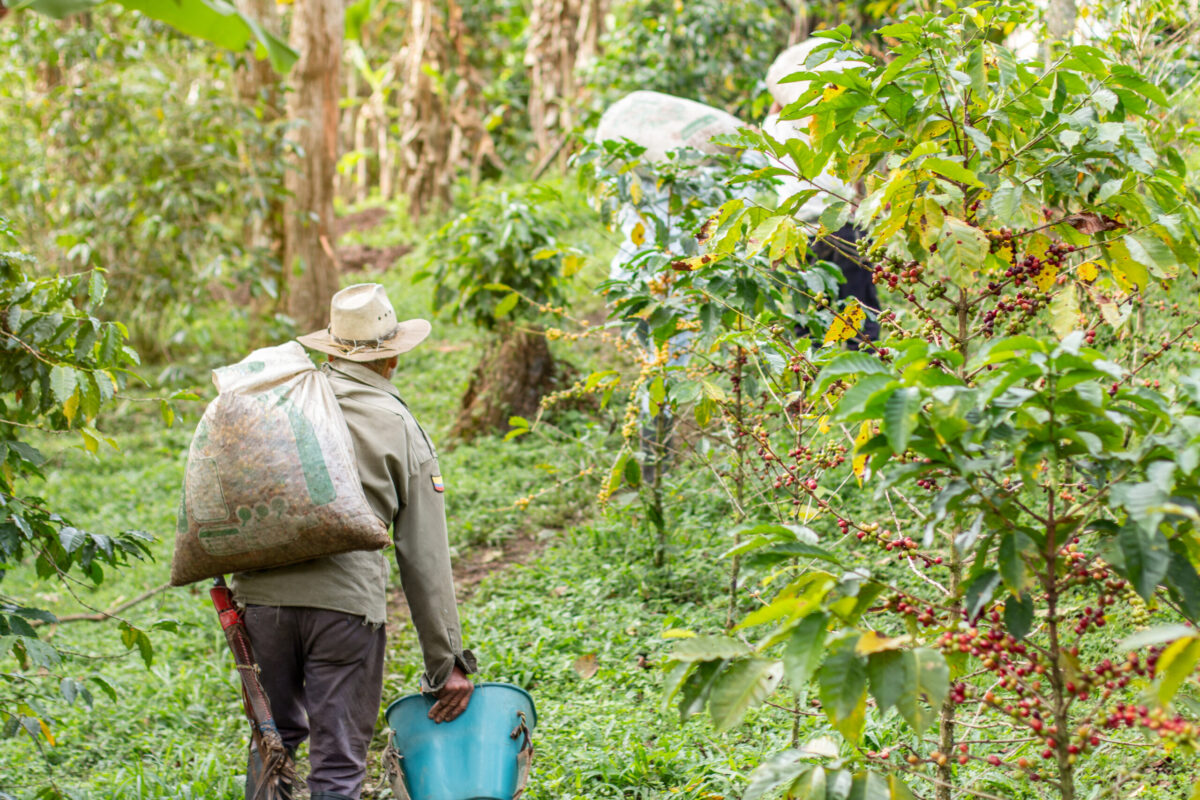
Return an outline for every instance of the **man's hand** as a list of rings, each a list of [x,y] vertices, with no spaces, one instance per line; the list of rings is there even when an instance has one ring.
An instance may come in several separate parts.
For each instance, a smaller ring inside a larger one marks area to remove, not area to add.
[[[428,717],[436,723],[448,722],[456,718],[467,708],[469,700],[474,688],[473,684],[460,667],[455,666],[445,685],[436,694],[437,701],[430,710]]]

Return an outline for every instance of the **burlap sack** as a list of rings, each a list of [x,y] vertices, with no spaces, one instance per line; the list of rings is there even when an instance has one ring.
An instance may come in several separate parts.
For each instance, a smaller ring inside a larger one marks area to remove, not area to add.
[[[693,101],[653,91],[636,91],[616,102],[605,111],[597,127],[595,141],[628,139],[647,149],[641,159],[651,163],[665,161],[668,152],[687,146],[706,154],[733,153],[732,149],[723,147],[710,142],[715,135],[736,133],[744,124],[739,119],[721,110]]]
[[[188,455],[170,580],[174,586],[233,572],[277,567],[347,551],[380,549],[388,544],[387,525],[374,514],[365,498],[355,464],[349,432],[326,377],[314,367],[299,343],[291,342],[281,346],[256,350],[239,363],[213,371],[218,396],[207,408],[195,432]]]

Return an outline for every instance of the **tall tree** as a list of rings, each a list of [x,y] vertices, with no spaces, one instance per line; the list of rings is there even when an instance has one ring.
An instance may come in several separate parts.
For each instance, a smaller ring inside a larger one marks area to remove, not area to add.
[[[562,139],[574,126],[574,114],[579,83],[577,68],[597,55],[608,0],[534,0],[530,15],[530,34],[524,60],[530,75],[529,115],[539,162],[552,157],[561,147]]]
[[[277,157],[279,128],[271,124],[278,121],[281,115],[280,97],[281,79],[269,60],[246,57],[235,72],[235,84],[238,96],[244,108],[253,110],[266,126],[266,130],[270,135],[245,143],[244,162],[255,172]],[[260,191],[258,198],[259,212],[244,222],[244,236],[247,247],[269,251],[274,258],[282,261],[284,241],[282,204],[277,194],[268,197]],[[237,0],[236,6],[239,12],[248,18],[257,20],[262,28],[277,36],[280,30],[280,21],[274,0]]]
[[[484,161],[502,167],[484,120],[483,77],[471,59],[473,48],[479,46],[464,18],[463,9],[458,0],[412,0],[406,38],[399,65],[400,82],[396,100],[402,134],[398,143],[396,188],[407,194],[414,216],[450,202],[450,187],[462,168],[472,179],[477,181]]]
[[[338,286],[338,272],[334,248],[333,205],[339,111],[339,76],[344,28],[344,0],[299,0],[295,3],[289,43],[300,57],[292,73],[292,89],[287,100],[287,114],[297,162],[285,180],[289,194],[285,212],[284,278],[288,288],[288,312],[301,326],[311,330],[326,325],[329,301]]]

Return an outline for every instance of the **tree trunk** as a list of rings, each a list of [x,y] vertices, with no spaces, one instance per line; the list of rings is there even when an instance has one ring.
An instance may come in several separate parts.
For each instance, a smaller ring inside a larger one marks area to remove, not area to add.
[[[451,186],[459,170],[466,168],[476,178],[485,159],[502,168],[485,125],[481,92],[484,80],[470,60],[477,45],[464,21],[462,9],[456,0],[412,0],[405,45],[398,61],[399,88],[395,103],[401,135],[389,152],[389,160],[396,168],[395,189],[408,195],[412,216],[420,216],[432,207],[448,204]],[[388,127],[386,118],[378,123]]]
[[[561,149],[560,139],[574,127],[573,117],[578,101],[579,83],[577,77],[578,67],[597,56],[604,20],[606,0],[533,0],[529,25],[530,34],[524,60],[530,76],[529,118],[536,148],[534,161],[540,163]]]
[[[514,415],[532,419],[537,415],[542,397],[556,389],[560,381],[560,368],[550,352],[548,342],[542,332],[537,330],[519,330],[508,327],[500,331],[472,375],[466,392],[462,398],[459,414],[451,432],[455,438],[468,441],[479,435],[485,435],[505,430],[509,419]]]
[[[288,313],[306,331],[326,326],[329,302],[337,288],[338,272],[334,254],[333,200],[336,169],[339,110],[339,68],[341,63],[344,19],[344,0],[297,0],[295,4],[289,45],[300,57],[292,71],[293,87],[287,102],[290,136],[299,154],[294,169],[289,170],[286,182],[289,194],[285,219],[285,278],[288,284]]]
[[[1049,0],[1046,15],[1047,30],[1052,40],[1061,41],[1069,44],[1074,32],[1077,18],[1077,8],[1075,0]],[[1050,50],[1052,42],[1046,41],[1046,58],[1048,64],[1051,57]]]
[[[280,119],[280,78],[271,65],[269,59],[246,61],[235,71],[234,77],[237,94],[243,107],[254,110],[264,127],[264,131],[273,137],[244,141],[244,162],[252,173],[276,157],[275,128],[271,125]],[[277,262],[282,263],[284,243],[283,217],[284,213],[283,204],[277,193],[268,198],[260,189],[258,195],[260,213],[244,221],[243,238],[248,250],[268,250]],[[239,12],[256,21],[267,31],[278,36],[280,32],[280,21],[274,0],[237,0],[236,5]]]

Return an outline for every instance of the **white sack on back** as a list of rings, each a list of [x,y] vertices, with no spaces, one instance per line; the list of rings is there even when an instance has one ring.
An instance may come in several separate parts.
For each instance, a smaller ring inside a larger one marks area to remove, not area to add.
[[[710,142],[713,137],[722,134],[734,134],[745,125],[739,119],[723,111],[701,103],[654,91],[636,91],[616,102],[605,111],[598,125],[595,135],[595,141],[628,139],[647,149],[642,158],[651,163],[665,161],[669,152],[685,146],[707,154],[734,153],[733,149],[720,146]]]
[[[357,471],[349,432],[326,376],[316,369],[298,342],[256,350],[239,363],[213,371],[218,396],[207,408],[190,445],[170,580],[176,586],[233,572],[277,567],[348,551],[380,549],[388,544],[387,525],[375,515],[367,503]]]

